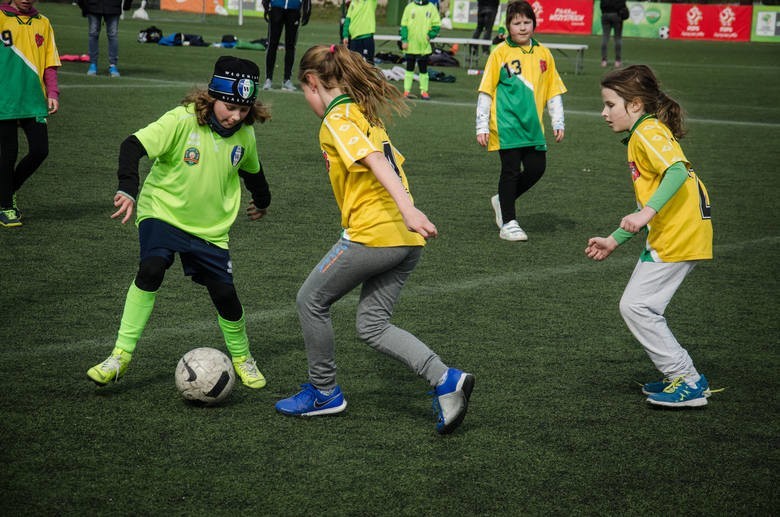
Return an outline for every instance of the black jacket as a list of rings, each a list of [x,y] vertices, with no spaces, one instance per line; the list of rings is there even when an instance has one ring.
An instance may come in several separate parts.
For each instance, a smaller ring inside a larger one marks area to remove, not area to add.
[[[601,0],[601,13],[615,13],[619,12],[622,8],[626,8],[626,0]]]
[[[124,9],[125,12],[130,9],[132,4],[132,0],[76,0],[81,9],[83,17],[89,14],[120,15]]]

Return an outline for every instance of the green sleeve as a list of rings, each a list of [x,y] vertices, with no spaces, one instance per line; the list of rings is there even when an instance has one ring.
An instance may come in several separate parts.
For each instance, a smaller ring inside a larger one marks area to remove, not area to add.
[[[404,25],[403,24],[400,28],[400,33],[401,41],[403,42],[407,42],[408,40],[408,27]]]
[[[677,192],[685,182],[688,176],[687,170],[683,162],[680,161],[675,163],[665,170],[664,176],[658,188],[645,205],[652,208],[658,213],[663,207]]]
[[[433,39],[439,34],[441,27],[439,26],[433,26],[429,32],[428,31],[428,35],[429,39]]]
[[[619,246],[631,239],[634,235],[634,234],[621,228],[618,228],[610,235],[615,239]]]
[[[351,19],[347,16],[344,21],[343,27],[342,30],[342,38],[349,38],[349,27]]]

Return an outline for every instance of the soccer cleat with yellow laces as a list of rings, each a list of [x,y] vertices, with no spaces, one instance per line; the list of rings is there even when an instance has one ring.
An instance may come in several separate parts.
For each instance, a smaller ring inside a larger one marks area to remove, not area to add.
[[[257,389],[262,388],[266,385],[266,380],[262,374],[258,369],[255,361],[250,354],[249,356],[236,357],[232,359],[233,366],[242,383],[248,387]]]
[[[103,362],[90,368],[87,373],[88,377],[94,382],[100,386],[104,386],[112,381],[118,381],[124,374],[132,358],[131,354],[119,348],[114,348],[110,356]]]

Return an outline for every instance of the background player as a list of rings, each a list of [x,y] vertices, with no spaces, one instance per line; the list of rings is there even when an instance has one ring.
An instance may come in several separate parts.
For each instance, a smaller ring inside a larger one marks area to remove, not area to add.
[[[57,80],[57,68],[61,65],[54,37],[54,32],[48,19],[37,11],[34,5],[37,0],[13,0],[0,4],[0,89],[0,193],[0,227],[18,227],[23,225],[15,194],[22,185],[40,166],[48,155],[48,143],[47,116],[56,113],[59,108],[59,92]],[[17,164],[19,127],[24,132],[28,145],[27,155]]]
[[[442,434],[452,432],[464,419],[474,382],[473,375],[446,366],[436,354],[412,334],[389,323],[393,308],[407,279],[420,259],[426,239],[438,236],[437,228],[413,203],[403,165],[404,158],[390,142],[380,115],[389,111],[404,112],[406,108],[399,91],[383,78],[381,71],[344,46],[314,46],[304,54],[299,67],[299,77],[305,98],[314,112],[323,119],[318,137],[336,200],[341,212],[342,236],[310,274],[298,292],[297,305],[307,353],[309,380],[298,394],[276,403],[276,410],[285,415],[311,416],[338,413],[346,408],[347,403],[336,381],[335,340],[330,313],[331,305],[358,286],[362,286],[357,311],[357,333],[369,346],[402,362],[434,387],[434,405],[438,413],[436,431]]]
[[[479,89],[476,123],[477,142],[490,151],[499,150],[501,169],[497,194],[491,198],[500,238],[512,241],[525,241],[529,238],[517,221],[515,201],[541,178],[546,168],[546,140],[544,134],[542,117],[545,103],[549,112],[556,142],[561,142],[564,137],[564,114],[561,95],[567,91],[559,75],[551,52],[532,37],[537,22],[532,6],[524,1],[514,1],[507,6],[506,15],[507,38],[490,53]]]
[[[402,49],[405,51],[406,67],[404,82],[404,97],[410,97],[413,83],[414,72],[416,65],[419,70],[420,95],[423,100],[430,100],[429,89],[429,77],[427,67],[432,50],[430,41],[439,34],[441,27],[441,20],[437,6],[427,0],[415,0],[406,5],[402,15],[400,31]]]
[[[180,106],[164,114],[161,118],[127,138],[121,145],[119,161],[119,187],[113,201],[117,209],[111,218],[121,218],[123,224],[130,220],[138,198],[137,220],[140,245],[140,261],[137,275],[129,288],[115,346],[110,356],[87,372],[89,378],[99,385],[118,380],[125,372],[154,306],[157,291],[163,282],[165,273],[178,253],[186,275],[206,287],[218,313],[217,318],[235,369],[243,383],[252,388],[261,388],[267,384],[250,353],[243,308],[234,287],[231,259],[228,250],[228,232],[239,211],[241,195],[239,176],[253,196],[246,213],[252,221],[262,218],[270,201],[270,192],[257,154],[255,133],[251,125],[258,119],[261,123],[271,117],[268,108],[256,100],[259,71],[254,62],[224,55],[217,60],[208,90],[198,90],[185,97]],[[146,154],[154,163],[138,196],[138,162]]]
[[[374,34],[376,30],[376,16],[377,0],[352,0],[349,4],[342,30],[342,41],[351,50],[361,54],[368,63],[374,64],[375,47]]]
[[[628,166],[633,182],[638,211],[623,217],[619,228],[608,237],[592,237],[584,253],[594,260],[604,260],[619,246],[645,227],[648,232],[646,243],[620,301],[620,312],[630,330],[643,346],[655,365],[666,377],[661,381],[644,384],[643,390],[651,404],[666,406],[706,406],[709,388],[707,379],[698,373],[688,353],[674,337],[663,315],[666,307],[684,279],[699,261],[712,258],[712,229],[709,198],[706,189],[693,170],[677,141],[685,134],[682,108],[662,91],[654,74],[646,65],[636,65],[610,72],[601,80],[604,119],[614,132],[628,132]]]

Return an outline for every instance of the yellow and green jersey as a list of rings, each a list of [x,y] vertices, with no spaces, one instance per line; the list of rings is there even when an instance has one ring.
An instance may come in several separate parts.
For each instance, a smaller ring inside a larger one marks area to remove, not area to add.
[[[658,188],[667,169],[676,162],[683,162],[688,172],[687,179],[679,189],[650,221],[645,251],[642,256],[642,261],[665,262],[674,262],[712,258],[712,248],[713,232],[710,215],[710,200],[704,184],[700,181],[668,127],[652,115],[645,115],[633,126],[628,139],[628,163],[633,182],[638,208],[643,208]]]
[[[420,235],[407,229],[395,201],[369,168],[359,161],[374,152],[380,152],[387,158],[408,193],[408,182],[402,167],[404,158],[392,144],[384,128],[370,124],[358,106],[345,94],[333,100],[328,107],[320,128],[319,139],[335,198],[341,213],[341,223],[344,238],[370,247],[413,246],[425,246],[425,239]]]
[[[45,119],[48,114],[48,104],[43,80],[44,70],[49,67],[61,66],[52,27],[48,19],[39,13],[28,16],[0,9],[0,64],[2,91],[0,95],[0,120],[27,118]]]
[[[377,0],[352,0],[347,11],[342,37],[347,38],[356,39],[373,35],[376,31],[376,14]]]
[[[408,48],[404,50],[404,53],[418,55],[427,55],[432,53],[432,48],[430,42],[439,32],[441,27],[441,20],[437,6],[430,2],[425,1],[424,3],[410,2],[405,8],[402,15],[400,31],[402,41],[408,43]]]
[[[546,150],[546,143],[543,126],[543,113],[545,105],[553,96],[564,94],[567,90],[558,73],[554,59],[549,49],[531,39],[531,46],[521,47],[508,39],[496,47],[489,56],[478,91],[490,95],[492,99],[490,118],[488,151],[526,147],[534,147],[540,150]]]
[[[137,207],[137,223],[148,218],[159,219],[224,249],[228,248],[229,230],[239,211],[241,194],[238,169],[251,173],[260,172],[254,128],[245,125],[230,137],[222,137],[205,125],[199,125],[192,105],[175,107],[157,120],[134,134],[142,144],[153,164],[140,192]]]

